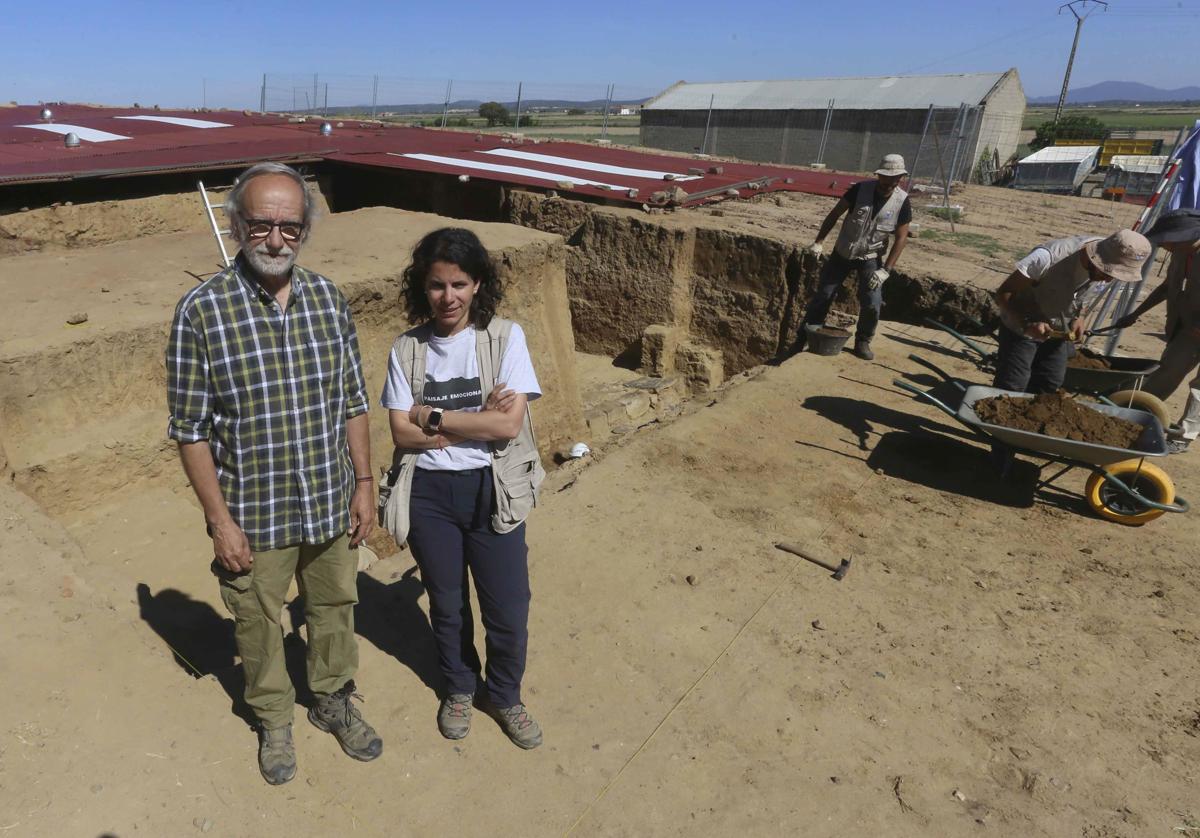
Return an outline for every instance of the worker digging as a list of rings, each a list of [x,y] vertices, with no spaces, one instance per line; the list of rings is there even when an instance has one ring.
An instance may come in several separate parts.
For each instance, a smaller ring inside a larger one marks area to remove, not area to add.
[[[800,353],[805,347],[810,331],[823,327],[835,295],[849,276],[854,275],[860,307],[853,353],[862,360],[872,360],[874,355],[870,347],[881,315],[883,286],[905,247],[912,215],[908,194],[898,184],[908,171],[900,154],[886,154],[874,173],[877,179],[864,181],[850,187],[823,220],[810,252],[819,257],[824,251],[823,241],[843,215],[847,214],[832,252],[821,269],[817,291],[808,305],[790,354]],[[885,259],[881,260],[890,240],[893,244]]]

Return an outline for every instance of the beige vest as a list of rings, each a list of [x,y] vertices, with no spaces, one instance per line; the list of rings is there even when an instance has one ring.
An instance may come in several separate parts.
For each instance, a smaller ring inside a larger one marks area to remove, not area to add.
[[[1080,312],[1081,302],[1077,297],[1090,278],[1088,270],[1081,264],[1077,251],[1052,265],[1039,277],[1013,296],[1011,306],[1024,321],[1045,321],[1060,329],[1065,329]]]
[[[872,215],[874,191],[879,181],[871,180],[862,183],[857,192],[856,203],[850,210],[843,224],[835,246],[835,251],[845,259],[859,260],[882,254],[887,246],[890,234],[895,231],[900,211],[908,195],[897,186],[877,214]]]
[[[489,444],[496,507],[491,518],[492,529],[500,534],[512,531],[524,521],[537,502],[538,490],[546,475],[541,462],[527,405],[521,430],[514,440],[496,441]],[[392,465],[380,486],[380,522],[401,545],[406,538],[409,525],[408,513],[413,475],[420,452],[396,448]],[[513,322],[493,316],[486,330],[476,332],[476,349],[481,388],[485,401],[495,384]],[[396,339],[394,349],[412,388],[414,402],[422,405],[427,350],[432,328],[427,325],[410,330]]]

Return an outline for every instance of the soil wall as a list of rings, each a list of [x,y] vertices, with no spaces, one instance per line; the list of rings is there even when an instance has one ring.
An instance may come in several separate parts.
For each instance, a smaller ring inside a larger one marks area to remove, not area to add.
[[[576,342],[581,350],[635,358],[643,329],[654,324],[682,327],[685,332],[724,353],[725,374],[733,374],[765,361],[791,342],[806,304],[816,289],[822,262],[795,243],[775,237],[725,229],[699,214],[653,215],[513,190],[508,196],[505,221],[563,235],[569,247],[567,283]],[[909,269],[895,271],[884,289],[884,319],[919,324],[929,316],[970,332],[975,330],[969,319],[990,323],[995,317],[989,293],[976,287],[948,282]],[[836,298],[835,309],[856,315],[859,303],[849,283]]]
[[[171,253],[185,265],[211,256],[212,240],[203,234],[154,237],[137,242],[139,259],[128,260],[128,246],[116,244],[63,254],[36,253],[0,260],[0,294],[20,299],[7,285],[22,276],[41,275],[49,289],[36,306],[42,332],[16,322],[17,312],[0,315],[5,340],[0,341],[0,446],[6,452],[18,486],[49,507],[84,508],[136,481],[182,482],[173,444],[166,440],[165,361],[166,335],[175,303],[189,285],[180,283],[178,270],[163,271]],[[408,325],[399,302],[400,274],[417,239],[447,222],[443,218],[379,208],[328,217],[304,252],[302,263],[333,278],[347,298],[355,317],[370,397],[373,459],[378,466],[390,460],[391,445],[386,412],[377,407],[392,342]],[[507,292],[499,313],[517,320],[525,330],[544,394],[532,407],[543,455],[581,438],[585,432],[577,380],[566,281],[566,249],[560,238],[506,225],[468,223],[491,249]],[[82,327],[66,327],[59,312],[85,307],[92,316]],[[128,261],[127,273],[113,281],[111,271],[100,269],[108,260]],[[112,282],[115,291],[102,294],[99,281]]]

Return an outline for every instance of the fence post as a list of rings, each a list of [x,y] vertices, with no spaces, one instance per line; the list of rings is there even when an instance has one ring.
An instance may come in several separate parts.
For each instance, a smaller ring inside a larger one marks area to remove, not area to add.
[[[708,110],[704,134],[701,147],[701,153],[709,153],[707,150],[712,119],[713,105],[715,98],[715,93],[710,96],[710,104]]]
[[[949,212],[949,205],[948,201],[949,193],[949,185],[946,176],[943,157],[941,151],[938,131],[936,125],[933,135],[936,155],[938,164],[938,169],[941,175],[943,183],[943,205],[947,210],[946,215],[951,227],[951,231],[955,233],[955,226],[953,218],[953,214]]]
[[[445,97],[441,122],[441,127],[442,129],[446,128],[448,116],[448,107],[450,103],[453,79],[447,81],[447,87]]]
[[[910,170],[907,185],[907,190],[911,191],[912,182],[917,172],[917,167],[919,163],[923,146],[933,116],[934,106],[931,102],[928,109],[920,141],[919,141],[912,167]]]
[[[961,103],[959,110],[959,118],[956,118],[957,137],[955,143],[951,164],[949,171],[949,179],[946,185],[946,194],[949,195],[950,191],[950,183],[956,175],[960,152],[964,137],[962,136],[965,129],[967,117],[967,107],[966,103]]]
[[[828,103],[826,116],[818,151],[817,159],[815,163],[820,166],[823,162],[823,157],[827,142],[828,133],[830,129],[835,100],[831,98]]]
[[[266,110],[266,97],[267,75],[265,72],[262,78],[262,83],[260,97],[260,113],[265,114]]]
[[[613,95],[615,84],[610,83],[606,90],[606,99],[603,117],[602,138],[607,138],[608,119],[610,106]]]
[[[378,94],[378,84],[379,78],[376,74],[373,78],[373,87],[372,100],[371,115],[372,119],[376,119]]]
[[[516,111],[514,127],[519,129],[520,125],[520,114],[522,95],[522,89],[523,83],[519,81],[516,102]]]
[[[782,166],[785,163],[789,136],[790,121],[792,110],[788,108],[785,112],[784,124],[782,134],[780,148],[779,162]]]

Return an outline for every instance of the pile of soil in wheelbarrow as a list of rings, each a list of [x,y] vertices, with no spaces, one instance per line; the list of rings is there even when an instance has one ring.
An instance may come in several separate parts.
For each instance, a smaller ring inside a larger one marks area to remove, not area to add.
[[[976,413],[983,422],[1070,440],[1129,449],[1144,430],[1138,423],[1110,416],[1078,403],[1063,391],[1051,394],[1040,394],[1030,398],[1003,396],[982,399],[973,404]]]
[[[1087,352],[1079,352],[1068,360],[1067,366],[1080,369],[1111,369],[1111,362],[1105,357]]]

